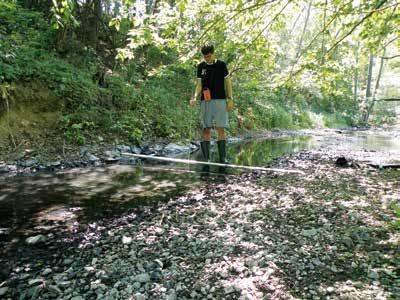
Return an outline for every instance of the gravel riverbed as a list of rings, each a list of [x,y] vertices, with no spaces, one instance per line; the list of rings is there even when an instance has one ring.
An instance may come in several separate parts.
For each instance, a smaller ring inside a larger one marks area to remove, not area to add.
[[[0,298],[7,299],[269,299],[400,299],[400,231],[394,224],[396,217],[392,207],[400,202],[400,171],[393,169],[375,169],[366,165],[345,167],[336,167],[336,157],[343,155],[356,161],[361,152],[318,150],[302,151],[274,161],[273,166],[304,171],[304,175],[258,172],[226,177],[225,181],[206,180],[201,187],[151,207],[143,207],[119,216],[88,224],[76,224],[67,232],[59,232],[43,235],[39,233],[24,240],[1,242]]]

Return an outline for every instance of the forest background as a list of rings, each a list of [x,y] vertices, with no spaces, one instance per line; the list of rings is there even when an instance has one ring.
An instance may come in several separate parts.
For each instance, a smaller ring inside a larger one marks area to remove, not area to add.
[[[275,128],[291,129],[358,126],[367,124],[380,125],[396,122],[397,101],[380,101],[400,98],[400,3],[396,1],[353,1],[327,0],[291,1],[260,0],[250,1],[216,0],[17,0],[0,0],[0,156],[18,155],[20,150],[30,148],[59,152],[75,146],[99,143],[122,143],[141,144],[156,140],[170,141],[195,140],[199,122],[198,110],[189,107],[188,102],[194,91],[196,65],[202,60],[200,46],[209,40],[215,44],[217,57],[227,63],[233,80],[235,111],[231,113],[229,135]]]

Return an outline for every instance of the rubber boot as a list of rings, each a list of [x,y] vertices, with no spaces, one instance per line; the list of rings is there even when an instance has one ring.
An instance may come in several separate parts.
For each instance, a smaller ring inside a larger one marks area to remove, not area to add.
[[[219,154],[219,158],[220,158],[219,162],[222,163],[226,164],[227,163],[226,158],[226,140],[221,140],[217,141],[218,150]]]
[[[205,161],[209,161],[210,159],[210,141],[203,141],[201,142],[200,143],[201,149],[203,156],[203,157]]]
[[[204,161],[210,161],[210,141],[203,141],[201,142],[200,143],[201,149],[203,156]],[[210,166],[208,165],[203,165],[202,167],[201,174],[200,178],[203,180],[207,180],[209,176],[210,172]]]
[[[226,155],[226,141],[224,140],[219,140],[221,141],[217,141],[218,150],[219,154],[219,163],[227,164]],[[226,182],[226,176],[225,178],[226,172],[226,167],[224,166],[220,166],[218,169],[219,174],[218,179],[219,182]]]

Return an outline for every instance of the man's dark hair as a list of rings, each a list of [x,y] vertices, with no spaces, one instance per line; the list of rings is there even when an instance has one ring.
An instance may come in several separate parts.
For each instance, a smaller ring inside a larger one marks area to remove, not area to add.
[[[202,54],[205,55],[209,54],[209,53],[213,54],[214,52],[214,45],[211,43],[207,43],[203,45],[201,49]]]

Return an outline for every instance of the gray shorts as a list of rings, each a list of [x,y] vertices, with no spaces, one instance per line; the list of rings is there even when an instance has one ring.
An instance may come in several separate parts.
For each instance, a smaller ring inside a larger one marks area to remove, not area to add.
[[[219,127],[227,128],[229,125],[228,112],[226,108],[226,99],[212,99],[210,102],[200,101],[201,121],[202,129],[206,128]]]

